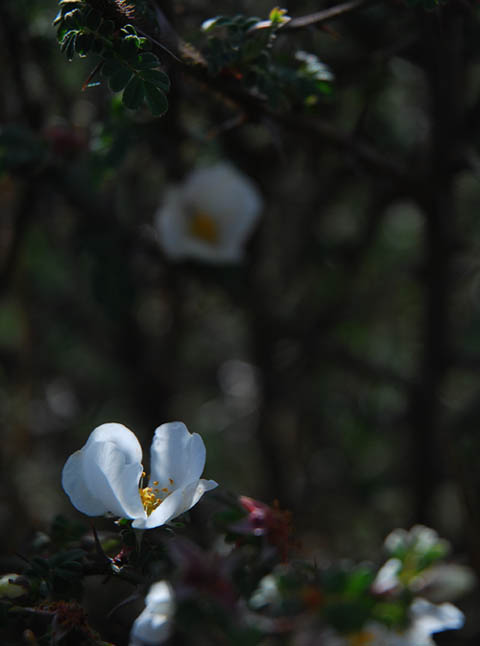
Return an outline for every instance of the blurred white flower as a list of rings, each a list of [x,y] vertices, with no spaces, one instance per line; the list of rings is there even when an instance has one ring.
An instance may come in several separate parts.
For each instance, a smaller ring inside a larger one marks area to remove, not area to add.
[[[402,568],[402,562],[396,558],[390,558],[379,570],[372,585],[372,591],[376,594],[383,594],[388,593],[396,589],[401,584],[398,575]]]
[[[160,581],[151,586],[148,594],[145,599],[146,607],[135,621],[131,629],[129,646],[157,646],[167,640],[171,633],[171,624],[175,609],[175,605],[172,588],[166,581]]]
[[[440,563],[434,565],[423,572],[413,582],[411,587],[418,594],[420,593],[431,601],[436,603],[447,600],[452,601],[471,591],[475,586],[477,582],[476,577],[472,569],[467,566],[453,563]]]
[[[263,577],[260,582],[258,587],[253,594],[250,600],[251,607],[255,609],[260,609],[267,605],[279,603],[281,599],[281,595],[278,584],[277,578],[271,574],[270,574]]]
[[[15,573],[8,573],[10,574],[5,574],[0,577],[0,597],[4,597],[10,599],[14,599],[26,595],[28,591],[28,580],[20,575]]]
[[[197,169],[190,173],[182,184],[167,191],[164,202],[157,212],[155,218],[155,225],[158,231],[160,244],[165,254],[174,260],[195,259],[210,263],[232,263],[239,262],[243,255],[243,248],[259,217],[262,207],[261,195],[252,180],[237,170],[229,163],[221,162],[209,167]]]
[[[446,554],[449,550],[449,542],[439,537],[436,531],[428,527],[421,525],[416,525],[409,530],[401,529],[394,529],[385,539],[385,547],[389,553],[394,553],[398,550],[414,549],[418,553],[425,553],[432,549],[440,550]]]
[[[333,632],[325,631],[322,644],[329,646],[436,646],[431,635],[446,630],[462,628],[464,621],[464,615],[459,609],[449,603],[435,605],[421,598],[416,598],[410,608],[410,625],[403,631],[392,630],[381,624],[374,622],[367,623],[363,630],[346,636]]]
[[[206,450],[202,439],[197,433],[191,434],[182,422],[173,422],[162,425],[156,429],[152,443],[150,457],[151,473],[148,486],[143,486],[144,471],[141,463],[142,449],[135,435],[126,427],[117,423],[102,424],[93,431],[84,447],[69,457],[63,469],[62,484],[72,503],[78,510],[89,516],[99,516],[109,512],[117,516],[132,519],[134,528],[148,529],[160,526],[188,510],[198,502],[205,492],[217,487],[216,481],[200,479],[205,464]]]

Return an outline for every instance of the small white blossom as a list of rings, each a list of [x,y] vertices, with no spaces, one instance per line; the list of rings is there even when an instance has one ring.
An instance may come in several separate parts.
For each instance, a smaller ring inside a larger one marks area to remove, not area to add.
[[[129,646],[158,646],[168,639],[171,633],[172,620],[175,610],[175,606],[172,588],[166,581],[160,581],[151,586],[148,594],[145,599],[146,607],[135,621],[131,629]]]
[[[457,599],[474,588],[477,582],[476,577],[472,569],[467,566],[453,563],[440,563],[434,565],[423,572],[413,582],[411,587],[416,593],[421,594],[436,603],[447,600],[450,601]]]
[[[464,615],[459,609],[449,603],[435,605],[421,598],[416,598],[410,608],[410,625],[403,631],[392,630],[381,624],[374,622],[368,623],[361,631],[348,635],[340,635],[332,631],[326,631],[323,635],[322,645],[329,646],[436,646],[431,635],[440,631],[462,628],[464,621]]]
[[[427,552],[431,549],[436,548],[441,550],[446,554],[449,550],[449,542],[439,537],[436,531],[428,527],[421,525],[416,525],[409,530],[402,529],[395,529],[385,538],[385,547],[389,553],[394,553],[400,549],[413,549],[418,553],[423,553]]]
[[[280,603],[281,595],[276,577],[270,574],[263,577],[260,582],[258,587],[253,594],[250,600],[251,607],[255,609],[260,609],[267,605]]]
[[[160,245],[167,256],[174,260],[195,259],[214,264],[239,262],[243,255],[243,248],[259,217],[262,207],[262,201],[259,191],[251,180],[228,163],[222,162],[209,167],[197,169],[190,173],[182,184],[167,191],[164,202],[155,216],[155,223],[158,233]]]
[[[402,562],[396,558],[390,558],[379,570],[372,585],[372,589],[375,594],[383,594],[388,593],[396,589],[401,584],[398,576],[402,568]]]
[[[133,520],[132,527],[140,529],[149,529],[163,525],[193,507],[206,492],[218,486],[215,481],[201,479],[206,457],[206,450],[202,439],[197,433],[191,434],[182,422],[174,422],[161,425],[156,429],[152,443],[150,457],[151,473],[148,485],[143,487],[144,470],[142,464],[142,449],[135,435],[126,427],[117,423],[102,424],[93,431],[84,447],[69,457],[63,469],[62,484],[72,503],[78,510],[89,516],[99,516],[108,513]]]
[[[9,574],[5,574],[0,577],[0,597],[4,597],[10,599],[15,599],[26,594],[29,586],[22,579],[21,575],[14,573]],[[15,581],[21,581],[19,583]]]

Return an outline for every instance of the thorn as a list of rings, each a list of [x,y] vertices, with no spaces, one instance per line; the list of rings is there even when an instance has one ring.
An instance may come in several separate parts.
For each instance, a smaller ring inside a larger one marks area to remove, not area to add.
[[[100,542],[96,529],[92,521],[90,521],[90,525],[92,530],[93,535],[97,554],[105,561],[109,563],[110,563],[110,560],[105,553]]]
[[[82,92],[85,91],[94,77],[99,71],[103,65],[103,61],[100,61],[90,73],[85,81],[82,86],[81,89]]]

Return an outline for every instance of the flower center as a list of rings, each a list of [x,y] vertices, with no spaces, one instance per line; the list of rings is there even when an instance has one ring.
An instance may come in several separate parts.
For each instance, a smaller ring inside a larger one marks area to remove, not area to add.
[[[349,646],[372,646],[373,642],[374,635],[370,632],[366,631],[362,631],[358,633],[349,637]]]
[[[153,487],[149,486],[145,487],[139,487],[139,492],[141,500],[147,516],[150,516],[153,511],[158,508],[163,501],[171,492],[171,491],[168,487],[158,488],[159,482],[154,480]],[[173,486],[174,482],[173,478],[169,478],[169,483]],[[146,475],[144,471],[142,474],[142,484]]]
[[[217,224],[211,215],[204,211],[200,210],[195,210],[189,220],[189,232],[192,236],[210,244],[214,245],[218,244],[219,238],[219,233]]]

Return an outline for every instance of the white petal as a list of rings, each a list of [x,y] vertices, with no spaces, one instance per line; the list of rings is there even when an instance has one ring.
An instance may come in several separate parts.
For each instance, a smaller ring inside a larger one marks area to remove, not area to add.
[[[125,456],[126,463],[142,462],[142,449],[135,434],[124,425],[117,423],[105,423],[94,429],[89,437],[85,449],[96,442],[113,442],[122,452]]]
[[[238,263],[241,259],[243,255],[243,249],[237,244],[227,246],[223,240],[220,240],[218,244],[211,244],[195,238],[189,235],[186,235],[183,242],[184,256],[190,258],[204,261],[213,264],[223,264]]]
[[[87,486],[85,478],[83,476],[82,460],[83,458],[83,449],[76,452],[69,457],[63,469],[62,476],[62,486],[69,497],[74,507],[83,513],[89,516],[99,516],[105,514],[108,510],[102,502],[91,494]]]
[[[452,601],[473,589],[476,584],[476,578],[474,572],[468,566],[451,563],[444,563],[442,564],[436,564],[424,571],[421,576],[415,580],[415,589],[422,592],[431,601],[436,603],[448,600]]]
[[[141,464],[142,452],[137,439],[131,431],[122,425],[113,423],[100,426],[92,432],[85,446],[70,457],[64,468],[62,483],[74,506],[87,515],[101,515],[108,511],[120,516],[131,518],[145,515],[138,489],[138,482],[143,469]]]
[[[130,646],[156,646],[162,643],[168,639],[171,633],[171,624],[169,615],[164,615],[152,613],[147,607],[137,618],[132,626],[130,638]]]
[[[170,636],[171,630],[171,624],[170,622],[175,610],[175,604],[173,595],[173,591],[169,583],[163,581],[159,581],[151,586],[148,594],[145,599],[146,608],[144,610],[134,622],[131,632],[131,639],[130,646],[134,646],[146,644],[159,644],[166,640]]]
[[[182,201],[182,192],[177,188],[173,188],[167,191],[163,205],[158,210],[155,216],[155,225],[158,231],[158,239],[161,247],[166,255],[175,260],[182,259],[188,255],[188,251],[185,245],[187,239],[186,230],[186,219],[187,215],[186,208]]]
[[[163,525],[178,516],[192,508],[200,499],[204,493],[219,486],[214,480],[202,480],[187,484],[182,488],[176,490],[165,499],[156,510],[153,511],[151,515],[144,519],[140,518],[135,520],[132,524],[133,528],[144,529],[149,529]]]
[[[175,261],[188,257],[215,264],[226,263],[235,263],[242,259],[244,242],[252,230],[260,214],[262,207],[261,195],[252,180],[229,164],[223,162],[209,167],[196,169],[187,176],[183,185],[169,190],[166,195],[164,203],[155,216],[155,223],[159,233],[159,242],[166,254]],[[194,211],[203,211],[214,219],[219,235],[218,243],[212,244],[194,237],[189,230],[189,219]]]
[[[423,598],[418,598],[413,601],[410,610],[411,617],[416,631],[421,632],[428,635],[445,630],[462,628],[464,622],[464,614],[456,607],[449,603],[445,603],[438,605],[433,604]]]
[[[214,217],[221,228],[221,234],[226,235],[230,226],[234,226],[239,235],[250,230],[252,223],[258,218],[262,205],[262,201],[259,191],[251,179],[239,171],[229,163],[222,162],[211,166],[194,170],[186,179],[184,187],[185,201],[199,209],[208,213]]]
[[[200,478],[204,468],[206,456],[206,450],[202,439],[197,433],[191,434],[182,422],[170,422],[162,425],[156,429],[151,448],[151,471],[150,482],[158,481],[160,488],[177,489]]]
[[[400,583],[398,575],[402,567],[402,562],[396,558],[391,558],[382,566],[378,572],[372,585],[373,589],[376,594],[383,594],[394,589]]]
[[[134,518],[145,515],[138,488],[139,480],[143,470],[142,465],[137,462],[128,464],[124,453],[112,442],[95,442],[90,448],[83,461],[84,472],[90,491],[94,492],[110,512],[118,516],[129,518]]]
[[[173,591],[169,583],[165,581],[160,581],[151,585],[150,589],[145,599],[145,604],[152,611],[163,614],[171,614],[174,610],[174,602]]]

